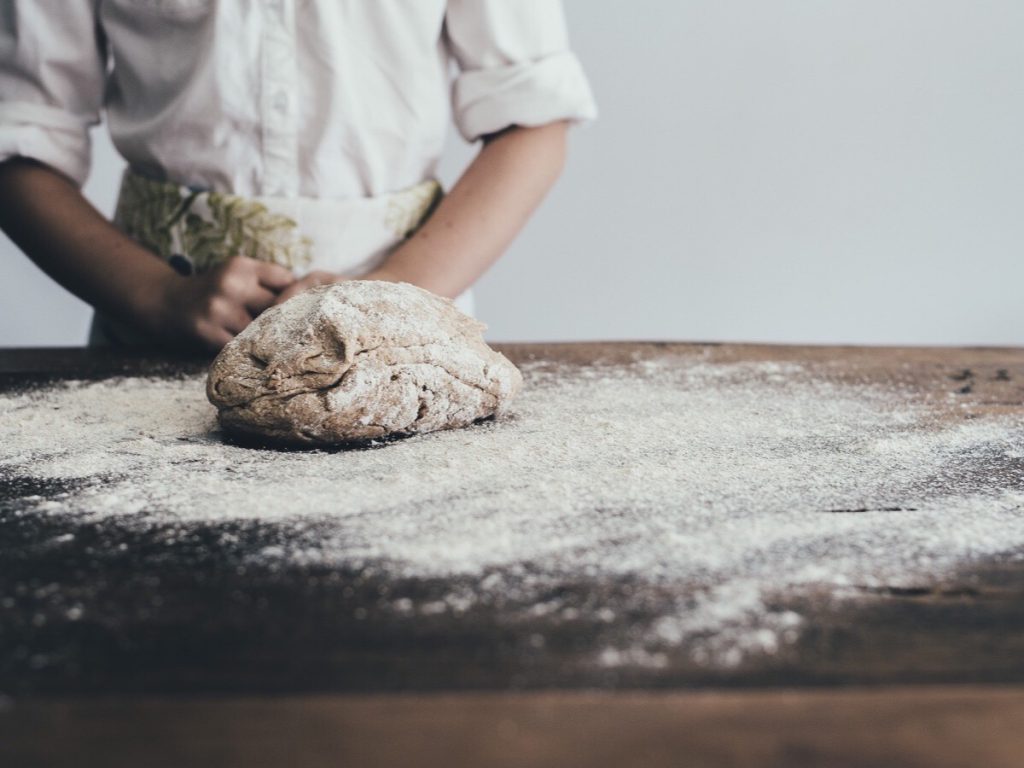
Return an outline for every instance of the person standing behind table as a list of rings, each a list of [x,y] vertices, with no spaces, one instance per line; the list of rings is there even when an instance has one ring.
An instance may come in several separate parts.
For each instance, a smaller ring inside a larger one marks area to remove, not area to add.
[[[450,298],[471,312],[470,286],[503,252],[557,178],[564,162],[566,125],[595,117],[595,107],[583,69],[569,48],[560,0],[6,0],[0,18],[0,226],[49,276],[95,307],[93,343],[202,345],[217,350],[267,308],[309,287],[355,277],[410,282]],[[90,167],[89,127],[98,123],[104,109],[114,144],[128,163],[112,225],[79,193]],[[449,101],[456,125],[467,141],[484,140],[478,154],[446,197],[434,179],[448,121]],[[449,83],[451,60],[458,72]]]

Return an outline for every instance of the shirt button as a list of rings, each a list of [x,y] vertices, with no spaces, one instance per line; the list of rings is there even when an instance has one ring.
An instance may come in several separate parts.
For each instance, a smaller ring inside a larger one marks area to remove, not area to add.
[[[278,92],[274,97],[273,102],[273,106],[276,111],[283,113],[287,111],[289,104],[289,96],[284,92]]]

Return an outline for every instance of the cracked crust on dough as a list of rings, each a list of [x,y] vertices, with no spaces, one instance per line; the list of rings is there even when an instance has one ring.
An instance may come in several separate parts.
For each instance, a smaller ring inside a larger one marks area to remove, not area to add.
[[[350,281],[314,288],[264,312],[224,348],[209,369],[207,397],[217,407],[220,424],[226,432],[285,444],[317,446],[461,427],[499,413],[520,388],[523,379],[513,364],[482,341],[483,324],[459,311],[452,302],[409,284],[372,281]]]

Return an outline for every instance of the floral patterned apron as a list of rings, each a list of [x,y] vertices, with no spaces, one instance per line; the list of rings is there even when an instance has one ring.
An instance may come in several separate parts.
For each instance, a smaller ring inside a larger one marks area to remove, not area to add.
[[[203,190],[148,179],[128,169],[124,175],[114,218],[114,225],[185,275],[202,273],[237,254],[285,266],[299,277],[313,270],[323,270],[359,277],[381,264],[391,250],[409,236],[427,219],[443,195],[440,183],[431,179],[399,192],[368,198],[341,199],[249,197]],[[97,313],[90,334],[91,345],[144,345],[151,341],[134,329]],[[472,314],[472,295],[468,290],[454,302],[465,312]]]

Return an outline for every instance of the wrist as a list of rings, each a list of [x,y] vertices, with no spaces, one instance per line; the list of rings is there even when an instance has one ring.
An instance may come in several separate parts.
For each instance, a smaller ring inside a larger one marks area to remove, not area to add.
[[[163,262],[153,259],[137,280],[135,289],[128,292],[127,313],[140,324],[146,333],[156,336],[164,336],[179,317],[183,308],[185,297],[183,293],[187,287],[189,278],[180,275]]]

